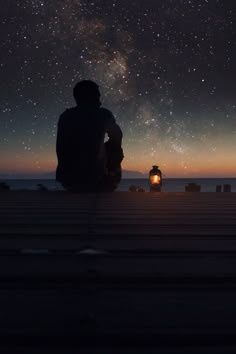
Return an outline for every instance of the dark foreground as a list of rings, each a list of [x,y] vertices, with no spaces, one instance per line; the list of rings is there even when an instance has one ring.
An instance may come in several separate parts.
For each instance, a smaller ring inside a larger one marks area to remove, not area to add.
[[[100,196],[68,194],[64,192],[0,192],[0,353],[104,353],[146,353],[236,353],[236,193],[136,193],[120,192]]]

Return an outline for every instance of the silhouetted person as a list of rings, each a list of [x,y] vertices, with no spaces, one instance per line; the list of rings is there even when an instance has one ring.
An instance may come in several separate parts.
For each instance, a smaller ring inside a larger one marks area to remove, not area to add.
[[[123,158],[123,151],[121,147],[122,139],[122,132],[120,128],[117,124],[113,115],[109,110],[101,107],[99,87],[95,82],[88,80],[84,80],[77,83],[74,88],[73,93],[77,106],[66,110],[59,118],[57,135],[56,152],[57,152],[58,164],[56,172],[56,180],[62,183],[63,187],[71,191],[88,192],[113,191],[117,186],[121,179],[121,162]],[[109,140],[104,144],[105,135],[108,135]]]

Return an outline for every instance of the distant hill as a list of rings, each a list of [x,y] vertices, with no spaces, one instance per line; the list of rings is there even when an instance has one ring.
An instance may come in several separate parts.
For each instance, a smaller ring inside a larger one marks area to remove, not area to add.
[[[0,178],[1,180],[6,179],[54,179],[55,177],[55,172],[47,172],[47,173],[27,174],[0,174]],[[122,178],[128,179],[139,178],[147,178],[147,174],[142,173],[138,171],[128,170],[124,170],[126,169],[122,170]]]
[[[147,178],[148,174],[145,174],[138,171],[126,170],[122,170],[122,178]]]
[[[124,170],[126,169],[122,170],[122,177],[125,178],[145,178],[148,176],[138,171],[128,170]],[[43,176],[40,178],[55,178],[55,172],[49,172],[51,173],[46,173],[40,176]]]

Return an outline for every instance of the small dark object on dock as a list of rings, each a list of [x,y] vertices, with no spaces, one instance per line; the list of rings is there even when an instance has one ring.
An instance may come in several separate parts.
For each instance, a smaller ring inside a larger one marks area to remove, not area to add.
[[[132,192],[137,192],[138,191],[138,187],[136,185],[132,185],[129,187],[129,191]]]
[[[231,185],[229,184],[224,184],[223,189],[224,192],[231,192]]]
[[[132,192],[145,192],[145,189],[139,186],[133,185],[132,184],[129,188],[129,191]]]
[[[196,184],[197,183],[188,183],[185,187],[185,191],[188,192],[200,192],[201,188],[201,186]]]
[[[10,190],[10,186],[6,183],[4,182],[0,182],[0,191],[1,191],[5,190],[3,191]]]
[[[216,185],[216,192],[221,192],[222,190],[222,186],[220,185]]]
[[[38,186],[37,190],[40,191],[48,191],[47,187],[42,184],[37,184],[37,188]]]

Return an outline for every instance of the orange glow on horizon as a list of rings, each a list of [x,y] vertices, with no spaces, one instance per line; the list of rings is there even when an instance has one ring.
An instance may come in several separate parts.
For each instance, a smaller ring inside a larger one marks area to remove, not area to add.
[[[26,152],[20,154],[16,154],[12,152],[7,154],[0,153],[0,173],[5,174],[38,174],[50,172],[55,171],[56,167],[56,161],[55,156],[45,153],[44,155],[40,154],[36,154],[32,155]]]
[[[208,154],[201,151],[196,155],[185,155],[176,153],[172,153],[160,151],[158,156],[154,156],[150,157],[145,154],[138,151],[135,153],[138,155],[133,155],[124,149],[125,157],[122,163],[122,169],[143,173],[143,177],[146,178],[150,170],[153,165],[158,165],[163,174],[163,178],[200,177],[236,177],[236,161],[233,151],[229,153],[225,151],[220,151],[216,154]],[[54,172],[56,170],[57,162],[55,153],[53,150],[48,152],[41,152],[33,154],[26,151],[17,154],[14,152],[0,152],[0,174],[38,174]]]

